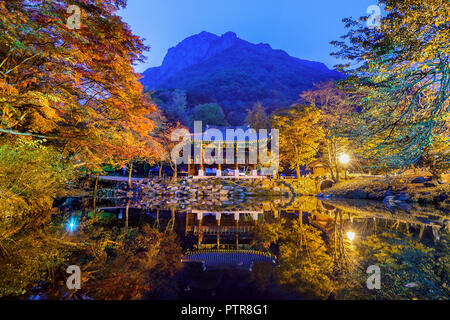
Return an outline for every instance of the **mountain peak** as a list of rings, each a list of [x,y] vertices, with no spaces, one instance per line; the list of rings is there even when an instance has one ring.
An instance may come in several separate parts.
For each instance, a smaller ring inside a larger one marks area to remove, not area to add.
[[[185,39],[176,46],[169,49],[161,67],[151,68],[144,72],[144,77],[141,81],[147,89],[155,90],[162,89],[186,89],[190,108],[202,103],[219,103],[223,108],[226,114],[228,123],[235,125],[243,125],[246,110],[258,101],[262,102],[269,112],[281,107],[286,107],[297,101],[303,91],[312,88],[314,83],[333,80],[343,77],[338,72],[328,69],[323,63],[304,60],[289,56],[285,51],[272,49],[270,45],[265,43],[253,44],[241,39],[234,32],[227,32],[220,36],[204,31]]]
[[[225,33],[222,36],[222,38],[227,39],[236,39],[237,37],[236,33],[230,31]]]
[[[234,45],[240,40],[234,32],[227,32],[220,37],[212,33],[205,31],[203,31],[198,34],[189,37],[180,42],[177,46],[170,48],[161,65],[161,71],[164,77],[168,77],[190,66],[198,63],[216,55],[222,51],[225,50]]]
[[[182,41],[185,41],[189,39],[206,39],[210,38],[211,39],[215,39],[219,37],[217,35],[206,31],[203,31],[199,33],[191,36],[187,38],[184,40]]]

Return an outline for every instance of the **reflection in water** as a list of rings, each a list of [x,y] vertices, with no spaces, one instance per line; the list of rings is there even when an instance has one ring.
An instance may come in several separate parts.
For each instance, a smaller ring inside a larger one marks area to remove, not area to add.
[[[449,298],[448,283],[448,218],[441,212],[426,207],[410,207],[405,211],[389,211],[380,202],[366,201],[322,201],[312,197],[300,197],[293,199],[252,199],[223,203],[206,199],[182,202],[171,199],[154,199],[150,202],[143,203],[136,200],[98,201],[96,215],[90,215],[82,208],[71,208],[71,214],[80,216],[80,224],[71,235],[57,234],[70,247],[56,248],[54,240],[44,242],[49,252],[57,251],[60,261],[52,262],[58,272],[54,271],[49,282],[42,274],[29,278],[27,296],[39,294],[39,298],[150,299],[299,299],[303,298],[324,299],[445,299]],[[63,289],[64,269],[56,267],[65,264],[79,264],[83,273],[82,291],[75,293]],[[371,264],[381,266],[382,284],[380,290],[369,290],[366,285],[368,275],[366,271]],[[29,238],[20,239],[23,254]],[[18,265],[23,262],[16,256]],[[14,278],[10,271],[7,275]]]

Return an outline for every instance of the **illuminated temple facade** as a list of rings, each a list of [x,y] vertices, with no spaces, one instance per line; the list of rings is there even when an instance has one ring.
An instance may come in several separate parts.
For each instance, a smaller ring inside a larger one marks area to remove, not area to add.
[[[230,267],[237,268],[251,269],[254,262],[261,262],[274,263],[274,258],[266,251],[257,250],[251,247],[252,236],[256,226],[264,221],[264,215],[263,211],[216,211],[216,212],[196,210],[186,213],[185,236],[192,235],[198,239],[194,249],[183,258],[182,262],[198,262],[202,263],[205,269]]]
[[[209,177],[234,178],[238,177],[245,178],[264,178],[258,171],[257,163],[259,163],[258,150],[258,144],[262,143],[266,144],[270,140],[266,137],[263,137],[255,131],[255,136],[248,135],[249,126],[232,127],[216,126],[206,126],[206,131],[202,134],[201,153],[202,157],[196,156],[194,151],[192,153],[187,166],[187,172],[188,176],[192,176],[198,178]],[[222,161],[209,164],[205,154],[205,150],[214,140],[208,138],[207,132],[211,130],[218,130],[215,132],[220,132],[223,138],[221,144],[217,145],[221,156]],[[227,146],[232,145],[233,151],[233,155],[228,155],[231,159],[231,163],[227,163]],[[226,132],[230,129],[238,132],[245,133],[231,138]],[[193,148],[196,136],[195,132],[191,136]],[[242,156],[238,160],[238,151],[240,155],[245,155],[245,160]]]

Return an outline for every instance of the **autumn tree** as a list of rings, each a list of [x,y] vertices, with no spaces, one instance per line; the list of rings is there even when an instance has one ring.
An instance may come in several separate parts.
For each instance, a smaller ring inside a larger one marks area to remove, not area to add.
[[[115,12],[126,5],[124,1],[112,0],[100,2],[96,1],[75,1],[81,10],[81,29],[70,30],[65,23],[69,16],[66,11],[69,4],[65,1],[45,1],[41,0],[0,2],[0,92],[0,132],[7,135],[23,135],[48,138],[48,142],[60,148],[66,158],[85,164],[97,163],[110,156],[109,148],[124,142],[120,135],[127,130],[146,136],[152,128],[151,123],[145,115],[153,110],[146,97],[142,92],[143,87],[138,81],[138,75],[133,71],[132,64],[143,59],[142,53],[146,48],[140,39],[132,34],[128,27]]]
[[[348,132],[342,132],[343,127],[345,131],[352,130],[346,126],[350,123],[349,116],[355,111],[347,95],[342,91],[335,87],[333,82],[324,83],[315,84],[314,88],[305,92],[300,96],[310,105],[319,108],[321,112],[321,117],[318,124],[323,128],[324,136],[324,141],[322,147],[322,158],[329,169],[333,180],[339,181],[339,154],[349,152],[349,141],[346,137]]]
[[[179,122],[175,123],[168,122],[163,116],[158,123],[158,126],[154,133],[155,137],[155,140],[158,144],[158,161],[160,169],[159,172],[159,176],[161,179],[161,173],[162,167],[164,163],[168,163],[173,171],[173,178],[175,181],[178,177],[178,166],[176,162],[172,158],[172,151],[174,148],[180,141],[172,141],[172,135],[175,130],[185,128]]]
[[[372,154],[389,167],[401,168],[416,162],[430,145],[442,129],[450,110],[449,98],[450,94],[450,48],[448,40],[450,36],[450,3],[446,0],[380,0],[379,3],[388,14],[381,19],[379,27],[373,28],[366,26],[367,16],[356,20],[349,18],[343,20],[349,31],[341,40],[332,42],[339,50],[332,54],[348,62],[338,67],[348,75],[341,83],[341,87],[354,94],[364,94],[360,106],[362,110],[360,124],[353,135],[362,139],[367,148],[373,150]]]
[[[114,251],[114,256],[109,257],[104,247],[105,243],[101,241],[95,241],[89,250],[94,250],[93,255],[97,258],[92,263],[86,266],[83,274],[87,274],[85,281],[82,286],[82,293],[94,298],[103,300],[116,299],[142,299],[149,295],[157,295],[159,291],[167,290],[168,284],[181,267],[182,249],[174,232],[162,232],[147,225],[139,230],[135,230],[127,237],[113,241],[109,240],[110,252]]]
[[[261,102],[256,102],[258,103],[255,103],[252,109],[248,109],[247,112],[247,116],[245,120],[245,123],[251,127],[251,128],[256,130],[263,129],[269,129],[270,127],[270,120]]]
[[[143,60],[142,52],[147,49],[115,12],[125,6],[125,1],[111,0],[101,2],[95,1],[52,1],[36,0],[26,1],[14,0],[0,3],[0,141],[13,151],[18,137],[41,140],[42,149],[23,149],[38,159],[45,158],[47,150],[58,154],[58,163],[98,175],[103,163],[116,163],[152,152],[148,143],[153,126],[150,116],[155,108],[143,93],[138,74],[133,71],[133,63]],[[69,5],[76,4],[81,10],[81,28],[71,30],[66,23],[70,15],[66,11]],[[0,183],[7,190],[17,178],[12,170]],[[36,166],[35,171],[36,179],[46,179],[45,171]],[[17,161],[28,161],[27,156],[23,155]],[[25,163],[17,164],[17,168],[29,166]],[[55,194],[49,190],[49,195]],[[42,157],[37,154],[43,152]]]
[[[50,229],[47,224],[38,230],[28,228],[12,241],[2,241],[0,248],[0,298],[6,298],[23,299],[23,297],[32,293],[41,293],[47,288],[51,288],[54,292],[58,282],[66,278],[65,270],[69,259],[75,248],[63,243],[49,237]],[[42,292],[37,292],[34,289],[41,283]],[[61,299],[61,296],[56,296],[55,299]],[[62,275],[62,277],[57,279],[57,275]]]
[[[323,129],[319,126],[320,112],[316,107],[299,105],[297,104],[290,109],[284,110],[273,116],[273,127],[280,130],[280,162],[288,165],[297,172],[297,178],[300,179],[300,167],[309,164],[315,157],[319,151],[320,142],[323,137]]]
[[[80,220],[76,232],[69,234],[64,227],[64,220],[58,219],[56,224],[45,224],[38,230],[24,230],[11,241],[2,241],[0,245],[0,298],[26,298],[36,295],[52,300],[59,299],[143,299],[146,295],[161,296],[175,286],[175,273],[182,267],[181,262],[182,250],[175,232],[167,227],[164,231],[146,225],[140,228],[132,227],[127,234],[116,227],[111,227],[108,220],[95,219]],[[81,281],[81,290],[69,290],[66,286],[67,275],[66,268],[73,264],[80,266],[82,274]]]
[[[289,219],[279,219],[264,224],[258,227],[256,235],[259,239],[267,244],[276,243],[279,250],[278,258],[280,262],[277,266],[274,272],[277,282],[284,287],[300,294],[304,297],[311,299],[327,299],[334,290],[335,285],[332,275],[332,260],[322,235],[321,231],[308,224],[304,223],[301,211],[297,220]]]
[[[23,137],[13,141],[2,142],[0,148],[0,242],[10,238],[17,232],[37,228],[48,222],[53,203],[53,199],[65,191],[70,180],[74,177],[73,164],[68,164],[60,158],[60,152],[51,147],[45,146],[45,141],[34,140],[29,137]]]

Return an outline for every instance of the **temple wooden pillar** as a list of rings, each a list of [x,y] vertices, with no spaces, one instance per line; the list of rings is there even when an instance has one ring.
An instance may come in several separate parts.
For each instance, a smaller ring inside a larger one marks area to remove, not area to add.
[[[235,146],[235,170],[237,171],[239,170],[238,157],[238,141],[236,141]]]
[[[203,172],[204,170],[204,154],[203,143],[201,146],[201,163],[200,168]]]
[[[203,234],[201,230],[202,222],[203,214],[202,216],[201,214],[200,219],[198,219],[198,249],[201,249],[201,246],[203,238]],[[199,217],[199,215],[196,216]]]
[[[236,227],[235,237],[236,239],[236,249],[239,249],[239,229],[238,231],[239,224],[239,220],[237,220],[235,221]]]
[[[187,172],[188,176],[191,176],[191,160],[189,157],[188,162],[188,171],[187,169],[188,173]]]
[[[217,234],[217,249],[221,248],[220,247],[220,229],[221,219],[221,215],[219,212],[217,215],[216,213],[217,227],[218,225]]]
[[[224,156],[222,150],[223,145],[222,147],[222,145],[218,145],[218,147],[216,151],[218,152],[218,154],[221,158],[222,159],[218,161],[220,162],[221,160],[223,161]],[[222,176],[222,164],[220,163],[218,163],[218,167],[217,170],[220,170],[220,176]]]
[[[275,209],[273,209],[274,215],[275,218],[279,218],[280,217],[280,213],[279,210]]]
[[[126,207],[126,214],[125,229],[125,233],[128,234],[128,230],[129,216],[129,209],[130,203],[128,200]]]
[[[198,243],[197,248],[200,249],[201,249],[201,247],[203,239],[203,233],[199,233],[198,236]]]

